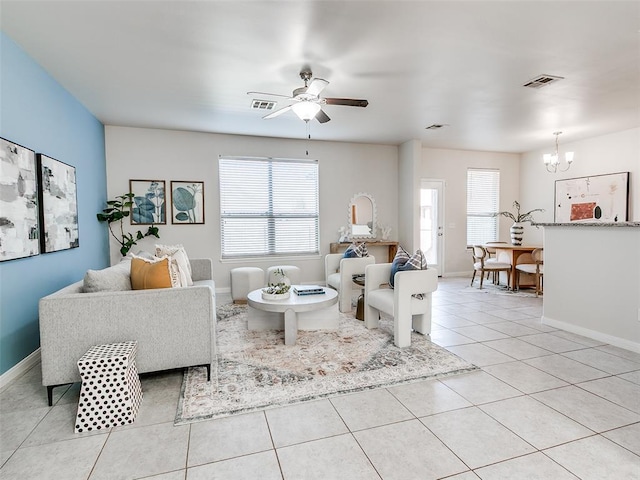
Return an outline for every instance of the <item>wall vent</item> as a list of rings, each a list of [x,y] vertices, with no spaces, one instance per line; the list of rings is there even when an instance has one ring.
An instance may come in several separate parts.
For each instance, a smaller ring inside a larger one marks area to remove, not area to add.
[[[273,101],[261,100],[257,99],[253,99],[252,102],[251,107],[252,109],[265,110],[272,110],[278,102]]]
[[[523,85],[525,87],[537,89],[558,81],[564,79],[564,77],[543,74],[536,77],[532,79]]]

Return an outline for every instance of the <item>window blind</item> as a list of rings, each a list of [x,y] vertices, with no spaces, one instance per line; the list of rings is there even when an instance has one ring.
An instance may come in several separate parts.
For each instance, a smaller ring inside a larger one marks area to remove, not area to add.
[[[220,193],[222,258],[287,255],[319,254],[319,217],[318,164],[316,160],[305,160],[235,157],[219,157],[219,189]]]
[[[500,174],[499,170],[485,169],[467,169],[467,245],[470,246],[498,240],[498,218],[491,215],[498,212],[499,206]]]

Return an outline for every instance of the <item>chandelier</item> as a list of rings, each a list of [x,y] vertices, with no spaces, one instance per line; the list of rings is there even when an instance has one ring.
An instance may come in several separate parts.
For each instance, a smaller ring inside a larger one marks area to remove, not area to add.
[[[564,159],[565,159],[566,167],[561,167],[561,162],[559,153],[559,149],[558,136],[563,133],[560,131],[552,133],[556,136],[555,143],[555,153],[548,153],[543,155],[543,158],[547,171],[551,173],[555,173],[558,171],[562,172],[567,171],[570,167],[574,156],[574,152],[565,152]]]

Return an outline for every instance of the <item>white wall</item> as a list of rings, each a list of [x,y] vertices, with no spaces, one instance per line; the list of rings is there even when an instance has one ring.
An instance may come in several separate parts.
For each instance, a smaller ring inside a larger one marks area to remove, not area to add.
[[[556,174],[547,173],[542,160],[542,154],[551,152],[554,148],[554,138],[550,138],[548,150],[524,153],[521,158],[520,196],[524,204],[533,208],[544,208],[545,212],[535,216],[537,222],[554,222],[554,197],[556,180],[628,171],[630,175],[629,208],[629,221],[640,221],[640,127],[616,133],[597,137],[581,141],[564,144],[560,135],[560,153],[567,151],[575,151],[574,162],[568,171]],[[525,226],[525,237],[528,243],[541,243],[543,238],[543,230]]]
[[[545,261],[543,323],[621,347],[640,352],[640,227],[608,227],[572,225],[544,227]]]
[[[443,276],[472,272],[472,259],[466,244],[466,185],[468,168],[494,168],[500,170],[500,210],[512,210],[512,202],[519,199],[519,155],[515,154],[422,148],[421,178],[440,179],[445,181],[445,211],[444,228],[445,240]],[[505,241],[509,241],[509,228],[512,222],[500,216],[499,239]],[[522,201],[523,208],[538,208]]]
[[[303,271],[302,282],[316,282],[324,279],[324,256],[329,250],[329,243],[337,241],[339,227],[348,225],[349,203],[355,193],[364,192],[373,195],[377,207],[378,223],[392,226],[392,240],[398,237],[398,148],[394,146],[282,139],[123,127],[107,126],[106,130],[107,190],[109,199],[129,191],[129,179],[144,179],[165,180],[168,192],[170,180],[192,180],[205,182],[205,225],[170,225],[159,225],[161,239],[156,243],[171,244],[182,243],[191,257],[208,257],[214,260],[214,279],[218,289],[229,288],[229,270],[239,263],[221,262],[219,204],[217,163],[219,155],[264,156],[287,158],[306,158],[305,150],[309,149],[309,158],[318,159],[320,168],[320,240],[321,256],[302,259],[254,260],[243,263],[263,267],[279,263],[298,265]],[[143,239],[133,251],[152,250],[157,239]],[[386,249],[380,248],[371,251],[379,260],[386,259]],[[121,257],[112,241],[112,263]]]
[[[398,179],[399,209],[398,213],[399,233],[398,239],[402,247],[409,252],[413,252],[419,248],[420,242],[420,177],[419,173],[421,168],[421,143],[417,140],[411,140],[400,145],[399,152],[399,168]]]

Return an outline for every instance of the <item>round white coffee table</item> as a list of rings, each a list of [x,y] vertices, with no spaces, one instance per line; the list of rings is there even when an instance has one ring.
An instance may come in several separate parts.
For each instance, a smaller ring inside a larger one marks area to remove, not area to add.
[[[295,345],[297,336],[299,315],[308,312],[312,312],[328,308],[338,303],[338,292],[330,288],[322,287],[325,293],[321,294],[305,295],[298,295],[293,292],[293,285],[289,298],[282,300],[266,300],[262,298],[262,290],[260,289],[250,292],[247,297],[249,307],[262,311],[275,313],[283,317],[284,323],[285,341],[285,345]],[[306,284],[300,287],[308,287]]]

